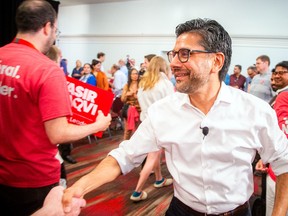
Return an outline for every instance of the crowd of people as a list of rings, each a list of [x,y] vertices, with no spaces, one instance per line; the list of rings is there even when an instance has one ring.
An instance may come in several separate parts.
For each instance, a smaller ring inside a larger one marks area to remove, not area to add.
[[[26,0],[17,8],[16,21],[18,31],[14,40],[9,44],[0,48],[0,102],[0,210],[2,215],[78,215],[85,204],[84,195],[142,165],[139,181],[130,198],[136,202],[147,199],[148,195],[142,188],[151,172],[155,174],[154,187],[159,188],[173,184],[174,194],[170,204],[165,214],[169,216],[204,215],[224,215],[251,216],[249,199],[253,193],[253,162],[257,153],[261,158],[257,163],[255,170],[267,173],[266,216],[287,216],[288,202],[288,61],[281,61],[270,70],[270,58],[266,55],[257,56],[255,64],[247,68],[247,78],[241,74],[242,66],[238,64],[234,66],[233,74],[227,76],[232,56],[232,43],[229,34],[217,21],[208,19],[193,19],[176,26],[176,41],[172,50],[167,53],[169,64],[163,57],[152,54],[146,55],[139,69],[135,66],[135,60],[128,57],[112,65],[109,71],[114,79],[108,79],[104,69],[105,53],[99,51],[98,57],[83,65],[79,59],[70,76],[81,81],[113,93],[123,103],[122,116],[124,123],[124,137],[118,148],[112,150],[104,160],[90,172],[66,189],[60,186],[60,179],[66,178],[61,159],[57,147],[61,144],[71,149],[71,143],[96,132],[107,130],[112,119],[109,113],[106,117],[100,110],[94,123],[80,126],[68,123],[67,117],[72,115],[65,75],[69,75],[67,68],[67,60],[62,58],[61,50],[53,45],[57,35],[57,19],[56,12],[48,2],[37,0]],[[161,171],[161,157],[165,157],[167,166],[172,178],[163,177]],[[70,162],[77,163],[70,158]]]

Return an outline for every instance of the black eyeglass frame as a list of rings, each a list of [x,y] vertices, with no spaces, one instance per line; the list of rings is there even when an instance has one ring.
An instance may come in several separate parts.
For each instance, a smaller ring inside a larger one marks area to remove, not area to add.
[[[274,70],[273,75],[277,76],[275,75],[280,75],[281,76],[285,74],[286,73],[288,73],[288,71],[275,71]]]
[[[192,52],[193,55],[193,53],[197,54],[198,53],[216,53],[211,51],[205,50],[192,50],[184,48],[183,48],[176,51],[172,50],[167,52],[168,61],[171,63],[172,59],[176,56],[177,53],[178,59],[181,63],[187,63],[190,58]],[[179,52],[183,51],[184,50],[188,51],[188,56],[185,60],[181,60],[179,56]],[[171,55],[171,59],[170,57]]]

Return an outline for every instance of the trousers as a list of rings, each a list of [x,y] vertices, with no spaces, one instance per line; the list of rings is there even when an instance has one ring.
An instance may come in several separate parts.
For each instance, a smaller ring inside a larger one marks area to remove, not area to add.
[[[56,186],[60,184],[57,181],[57,183],[50,185],[38,188],[19,188],[11,187],[3,185],[0,185],[0,215],[19,216],[26,216],[30,215],[42,207],[44,202],[45,198],[51,189]]]
[[[176,216],[174,215],[181,216],[198,216],[203,215],[203,216],[207,215],[205,213],[201,213],[194,210],[182,202],[177,198],[174,195],[165,215],[168,216]],[[251,211],[249,205],[248,206],[248,207],[243,210],[240,211],[242,212],[232,211],[219,215],[235,216],[251,216]],[[210,215],[213,216],[218,216],[216,215]],[[208,213],[207,216],[209,216]]]

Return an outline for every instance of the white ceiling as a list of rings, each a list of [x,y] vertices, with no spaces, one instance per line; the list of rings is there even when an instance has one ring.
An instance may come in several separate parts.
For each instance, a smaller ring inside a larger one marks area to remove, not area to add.
[[[108,2],[116,2],[133,1],[137,1],[135,0],[57,0],[60,2],[60,6],[69,6],[73,5],[88,4],[107,3]]]

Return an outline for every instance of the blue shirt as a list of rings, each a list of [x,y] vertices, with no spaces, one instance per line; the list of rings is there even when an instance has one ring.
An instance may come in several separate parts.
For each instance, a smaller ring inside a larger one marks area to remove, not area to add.
[[[60,63],[60,66],[63,70],[65,75],[68,75],[67,64],[65,59],[62,59]]]
[[[88,84],[95,86],[97,86],[97,82],[96,77],[92,74],[91,73],[89,74],[83,75],[79,80]]]
[[[230,84],[230,77],[228,73],[227,73],[224,80],[225,84],[228,85]]]

